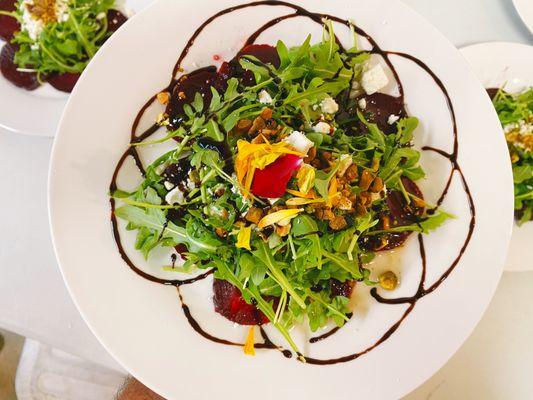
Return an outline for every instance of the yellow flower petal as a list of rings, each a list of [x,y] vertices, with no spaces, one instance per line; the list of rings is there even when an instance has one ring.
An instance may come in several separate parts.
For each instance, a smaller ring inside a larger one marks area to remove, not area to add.
[[[315,199],[316,197],[316,196],[313,190],[312,190],[307,193],[302,193],[302,192],[290,189],[286,189],[287,193],[291,194],[294,196],[304,198]]]
[[[295,206],[310,204],[315,203],[319,203],[324,202],[324,199],[313,199],[297,197],[292,197],[294,198],[291,198],[286,201],[286,205]]]
[[[255,345],[254,338],[254,333],[255,327],[251,326],[248,332],[248,334],[244,345],[243,348],[244,353],[247,355],[255,356],[255,350],[254,343]]]
[[[242,227],[241,227],[238,233],[237,238],[236,247],[239,248],[244,248],[250,250],[251,228],[250,226],[246,227],[244,226]]]
[[[282,210],[274,212],[269,214],[264,217],[259,221],[258,226],[261,229],[265,227],[276,223],[285,219],[289,219],[293,218],[300,213],[304,209],[285,209],[287,210]]]
[[[301,193],[308,193],[311,188],[313,187],[315,179],[315,169],[311,166],[307,164],[303,164],[298,171],[296,178],[298,187]]]

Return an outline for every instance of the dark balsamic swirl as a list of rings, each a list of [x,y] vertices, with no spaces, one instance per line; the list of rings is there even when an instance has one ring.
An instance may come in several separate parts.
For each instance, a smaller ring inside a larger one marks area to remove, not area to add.
[[[287,19],[298,17],[306,17],[317,23],[321,24],[324,17],[344,25],[354,28],[358,35],[365,38],[373,48],[367,52],[381,56],[390,69],[397,83],[400,102],[404,104],[404,91],[399,75],[389,57],[397,56],[411,61],[432,77],[446,99],[453,125],[453,152],[448,153],[440,149],[427,146],[422,148],[423,151],[432,151],[449,160],[452,167],[444,189],[439,197],[437,205],[441,205],[445,199],[454,177],[458,175],[468,199],[470,211],[469,229],[465,240],[453,262],[435,282],[428,286],[426,280],[426,254],[422,234],[418,235],[419,250],[422,261],[422,269],[417,291],[412,296],[397,298],[386,298],[381,296],[375,287],[370,293],[377,302],[385,304],[407,304],[408,306],[401,316],[374,344],[359,352],[332,359],[319,359],[305,356],[305,362],[309,364],[326,365],[352,361],[366,354],[387,340],[401,325],[415,307],[418,301],[436,290],[450,275],[458,265],[471,239],[475,226],[475,205],[466,179],[458,162],[458,128],[453,104],[445,86],[435,73],[422,61],[409,54],[382,50],[371,36],[358,27],[353,26],[349,21],[332,15],[311,12],[299,6],[287,2],[266,0],[236,6],[222,10],[205,21],[193,34],[182,51],[173,70],[171,81],[167,87],[157,92],[166,91],[171,92],[178,81],[175,76],[182,71],[181,65],[199,35],[211,22],[224,15],[243,9],[258,6],[286,7],[292,9],[293,12],[268,21],[249,37],[242,48],[254,43],[264,31]],[[242,346],[244,345],[216,337],[204,330],[192,315],[189,308],[185,303],[179,289],[181,285],[191,284],[205,278],[213,273],[213,268],[193,278],[182,280],[170,280],[158,278],[147,273],[136,267],[126,253],[122,245],[115,212],[115,200],[110,198],[111,216],[114,238],[122,258],[133,272],[152,282],[176,287],[183,312],[191,327],[203,337],[217,343],[233,346]],[[137,115],[131,128],[131,143],[137,143],[149,138],[158,128],[158,124],[137,135],[138,126],[145,112],[156,99],[155,94],[146,102]],[[118,173],[128,157],[132,157],[140,172],[144,175],[144,168],[134,146],[130,146],[121,157],[114,172],[110,186],[110,192],[113,193],[117,188],[116,182]],[[271,341],[264,330],[260,327],[263,342],[254,344],[256,348],[277,349],[288,359],[292,356],[291,351],[276,345]],[[311,344],[321,341],[338,332],[338,327],[320,336],[310,339]],[[302,361],[301,357],[295,359]]]

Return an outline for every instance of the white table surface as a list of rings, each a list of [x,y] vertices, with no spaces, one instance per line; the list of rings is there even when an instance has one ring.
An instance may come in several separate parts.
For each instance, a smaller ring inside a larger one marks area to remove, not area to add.
[[[74,306],[62,281],[52,249],[48,225],[46,198],[46,181],[52,139],[23,136],[0,130],[0,182],[2,189],[0,199],[0,327],[13,331],[111,368],[121,369],[99,344],[88,329]],[[431,379],[406,398],[410,399],[530,399],[533,395],[533,380],[530,375],[533,370],[533,273],[504,274],[496,295],[482,321],[458,353]],[[486,41],[510,41],[533,44],[533,37],[522,24],[509,0],[403,0],[433,23],[457,46]]]

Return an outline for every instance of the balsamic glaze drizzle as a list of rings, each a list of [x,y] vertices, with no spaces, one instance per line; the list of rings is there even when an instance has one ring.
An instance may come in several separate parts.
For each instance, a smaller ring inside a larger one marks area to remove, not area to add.
[[[438,200],[437,205],[441,205],[445,198],[455,175],[459,175],[464,190],[467,196],[471,215],[467,236],[456,258],[436,282],[426,288],[426,255],[422,234],[418,235],[419,250],[422,261],[422,269],[417,291],[413,296],[398,298],[383,298],[374,287],[370,293],[377,302],[387,304],[409,304],[402,315],[374,344],[359,352],[332,359],[320,359],[305,357],[305,362],[309,364],[326,365],[352,361],[371,351],[389,338],[401,325],[414,308],[418,300],[436,290],[456,268],[470,241],[475,227],[475,205],[466,179],[457,161],[459,148],[458,143],[458,130],[454,108],[449,95],[442,81],[424,62],[409,54],[382,50],[371,36],[358,27],[353,26],[349,21],[330,15],[310,12],[300,6],[282,1],[265,0],[241,5],[222,10],[205,21],[193,34],[182,51],[174,68],[169,85],[161,91],[171,92],[177,82],[176,75],[182,71],[181,65],[200,33],[214,20],[224,15],[246,8],[263,5],[288,7],[295,12],[268,21],[249,37],[243,47],[254,43],[261,33],[284,20],[297,17],[305,17],[321,24],[323,17],[354,28],[358,35],[365,38],[373,48],[368,51],[381,56],[392,72],[398,87],[399,97],[404,103],[404,91],[399,75],[390,59],[391,55],[401,57],[412,61],[431,76],[445,97],[453,124],[453,149],[452,153],[428,146],[423,147],[422,151],[432,151],[449,160],[452,168],[444,189]],[[170,280],[155,277],[139,269],[128,257],[122,245],[115,212],[115,198],[110,198],[111,216],[114,238],[121,256],[126,263],[135,273],[152,282],[176,287],[184,315],[193,329],[203,337],[214,342],[234,346],[244,346],[242,344],[215,337],[204,330],[192,315],[189,308],[184,302],[179,287],[182,285],[191,284],[205,278],[213,273],[213,268],[193,278],[182,280]],[[144,113],[156,99],[155,94],[141,108],[134,121],[131,131],[131,143],[138,143],[149,137],[159,128],[155,124],[137,136],[136,131]],[[118,162],[109,188],[112,194],[117,188],[116,181],[118,173],[128,157],[132,157],[140,172],[144,175],[144,168],[134,146],[129,146]],[[291,351],[276,345],[269,339],[264,329],[259,327],[263,342],[254,344],[256,348],[277,349],[288,359],[292,356]],[[337,332],[338,328],[334,329],[320,336],[311,338],[310,342],[315,343],[325,339]]]

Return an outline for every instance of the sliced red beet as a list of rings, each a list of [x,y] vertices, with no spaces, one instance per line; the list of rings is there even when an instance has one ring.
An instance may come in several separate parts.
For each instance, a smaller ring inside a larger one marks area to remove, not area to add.
[[[10,16],[0,15],[0,38],[6,41],[10,41],[13,37],[14,33],[20,30],[20,25],[16,19]],[[10,12],[16,10],[16,0],[0,0],[0,10]]]
[[[358,101],[362,99],[366,100],[366,106],[362,112],[368,122],[375,123],[384,133],[388,134],[396,132],[396,128],[394,124],[388,124],[389,116],[394,115],[402,118],[407,115],[401,98],[381,93],[373,93],[375,94],[362,96],[356,99]],[[362,123],[359,124],[359,129],[366,133],[367,130],[366,126]]]
[[[48,77],[47,81],[56,89],[61,91],[71,93],[80,76],[80,73],[65,73],[63,74],[55,74]]]
[[[259,310],[254,305],[246,303],[238,288],[226,281],[217,279],[214,279],[213,286],[213,290],[214,294],[213,298],[215,309],[215,311],[231,321],[243,325],[259,325],[266,324],[270,322],[266,316]]]
[[[302,165],[302,159],[298,156],[291,154],[286,154],[267,166],[262,170],[257,169],[255,172],[251,187],[252,194],[262,197],[271,198],[277,198],[281,197],[285,194],[287,185],[293,174]]]
[[[108,26],[108,32],[114,32],[120,28],[127,20],[128,19],[125,15],[118,11],[113,9],[112,9],[107,12]]]
[[[276,48],[270,45],[264,44],[253,44],[245,47],[238,53],[237,57],[240,57],[244,55],[250,55],[255,57],[262,62],[266,64],[272,64],[276,69],[279,68],[281,62],[278,54]]]
[[[200,93],[204,101],[204,105],[209,105],[212,98],[211,86],[215,87],[218,91],[220,88],[220,78],[215,67],[207,67],[195,71],[187,75],[182,76],[175,86],[173,90],[170,102],[167,106],[166,111],[170,118],[170,124],[173,129],[177,128],[184,117],[184,113],[183,109],[184,105],[192,103],[195,97],[196,93]]]
[[[239,58],[245,55],[250,55],[255,57],[262,62],[267,64],[271,64],[277,69],[280,65],[280,60],[276,49],[272,46],[264,44],[253,44],[245,47],[239,52],[235,58],[228,62],[223,62],[219,70],[219,73],[223,79],[227,81],[229,78],[234,77],[240,78],[243,84],[247,86],[251,86],[255,84],[255,79],[253,73],[249,71],[244,71],[239,62]]]
[[[6,43],[3,47],[0,53],[0,71],[7,80],[19,87],[29,90],[34,90],[40,85],[37,79],[37,73],[21,72],[17,70],[18,66],[14,63],[14,59],[17,48],[15,44]]]
[[[389,219],[391,226],[397,226],[408,225],[416,222],[418,217],[423,213],[424,209],[416,206],[412,202],[408,205],[402,193],[398,191],[391,191],[387,196],[386,201],[390,210]],[[374,251],[383,251],[392,249],[401,246],[407,239],[412,232],[401,232],[391,233],[381,236],[370,236],[364,237],[361,245],[365,250]],[[407,192],[412,194],[423,200],[423,194],[414,181],[402,176],[402,182]],[[387,243],[384,247],[382,243],[382,238],[387,239]],[[383,228],[381,221],[377,226],[378,230]]]

